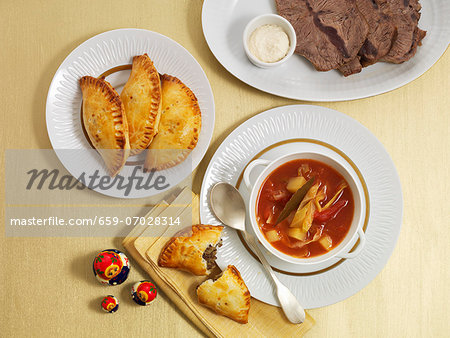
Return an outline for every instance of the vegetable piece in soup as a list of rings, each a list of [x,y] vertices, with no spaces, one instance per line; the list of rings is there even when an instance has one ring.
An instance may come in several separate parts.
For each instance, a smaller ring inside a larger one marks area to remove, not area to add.
[[[285,163],[276,169],[268,176],[260,189],[256,209],[257,220],[260,228],[266,238],[275,249],[293,257],[304,258],[318,256],[324,254],[338,246],[347,234],[352,222],[354,210],[353,194],[344,178],[333,168],[319,161],[307,159],[300,159]],[[286,204],[295,192],[303,186],[311,177],[315,177],[314,185],[310,188],[297,208],[288,217],[276,225],[276,220]]]

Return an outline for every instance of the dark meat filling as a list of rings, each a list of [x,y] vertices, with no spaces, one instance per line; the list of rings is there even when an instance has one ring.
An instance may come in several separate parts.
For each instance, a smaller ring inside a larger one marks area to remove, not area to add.
[[[202,256],[202,258],[206,261],[207,265],[207,270],[208,270],[212,269],[215,265],[216,256],[217,252],[217,247],[223,246],[222,245],[222,239],[221,239],[216,246],[209,245],[206,249]]]
[[[211,277],[212,282],[215,282],[222,276],[224,271],[221,271],[221,272],[217,274],[217,275],[212,278]],[[196,286],[196,291],[198,288],[198,287],[202,284],[200,284]]]

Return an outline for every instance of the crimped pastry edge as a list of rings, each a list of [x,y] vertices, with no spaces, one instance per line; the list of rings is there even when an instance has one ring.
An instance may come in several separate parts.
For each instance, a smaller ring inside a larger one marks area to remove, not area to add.
[[[193,135],[193,139],[186,149],[179,149],[184,151],[175,159],[155,167],[151,165],[151,157],[148,155],[152,152],[150,148],[144,165],[144,173],[153,169],[159,171],[168,169],[177,165],[185,160],[193,149],[195,148],[198,142],[202,122],[200,117],[200,119],[197,130]],[[179,79],[173,75],[164,74],[160,76],[161,82],[165,81],[175,83],[181,86],[181,88],[187,95],[191,100],[193,108],[193,115],[200,115],[201,117],[201,112],[197,97],[195,96],[194,92]],[[149,148],[151,145],[150,141]]]
[[[130,150],[130,155],[132,156],[138,154],[147,148],[150,144],[158,131],[159,120],[161,113],[162,100],[161,85],[161,81],[159,73],[147,53],[135,56],[134,55],[132,62],[132,68],[130,76],[130,79],[133,73],[133,68],[138,66],[145,70],[149,76],[151,82],[154,88],[159,88],[159,90],[153,90],[151,94],[151,99],[152,103],[157,101],[158,107],[156,112],[152,109],[150,110],[150,114],[147,120],[151,123],[152,127],[150,132],[145,131],[145,135],[150,134],[148,142],[143,142],[140,140],[139,148],[135,148]]]

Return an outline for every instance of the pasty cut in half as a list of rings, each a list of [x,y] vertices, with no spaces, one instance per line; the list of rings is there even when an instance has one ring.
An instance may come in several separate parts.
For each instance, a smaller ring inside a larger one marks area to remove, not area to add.
[[[82,106],[84,127],[89,138],[92,144],[101,155],[111,176],[116,176],[124,165],[129,154],[130,147],[129,143],[127,122],[122,102],[118,94],[112,86],[105,80],[89,76],[85,76],[80,79],[80,86],[82,91],[83,101]]]
[[[161,87],[159,75],[152,61],[147,54],[133,57],[132,68],[130,76],[121,93],[121,98],[124,105],[126,115],[129,128],[129,134],[131,151],[130,155],[136,154],[147,148],[150,143],[158,131],[158,126],[161,113]]]
[[[224,272],[215,279],[208,279],[197,287],[198,302],[212,309],[219,314],[226,316],[240,323],[244,324],[248,322],[248,316],[250,308],[250,293],[239,272],[236,267],[230,264]]]
[[[166,74],[161,76],[162,88],[162,110],[158,133],[149,146],[144,167],[145,172],[153,169],[160,170],[170,168],[183,161],[196,146],[201,128],[201,113],[197,99],[193,92],[182,82],[177,78]]]
[[[221,233],[224,226],[200,225],[193,225],[191,235],[172,237],[162,250],[158,261],[158,265],[164,267],[176,268],[190,272],[196,275],[208,275],[215,264],[217,246],[221,246]]]

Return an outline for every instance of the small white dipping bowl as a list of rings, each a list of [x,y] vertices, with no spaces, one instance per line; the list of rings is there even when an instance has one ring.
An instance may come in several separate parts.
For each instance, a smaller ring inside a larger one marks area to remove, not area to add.
[[[365,244],[365,234],[363,230],[363,226],[366,208],[363,193],[358,187],[356,183],[356,178],[339,163],[339,157],[333,158],[317,152],[303,152],[283,156],[271,161],[263,159],[257,159],[251,162],[244,171],[243,179],[245,184],[250,191],[249,212],[249,216],[252,228],[261,244],[272,254],[286,262],[304,266],[322,264],[337,258],[344,258],[349,259],[358,256]],[[273,247],[265,237],[260,228],[256,218],[256,209],[260,191],[267,177],[276,169],[285,163],[300,159],[308,159],[320,161],[333,168],[345,178],[353,195],[354,203],[354,213],[351,226],[347,234],[340,244],[325,254],[308,258],[298,258],[285,254]],[[255,182],[251,182],[250,175],[253,169],[258,166],[264,166],[265,168],[257,178]],[[354,252],[350,252],[359,235],[360,242]]]
[[[278,15],[274,14],[265,14],[256,17],[249,22],[245,28],[243,34],[243,43],[245,52],[250,61],[255,65],[262,68],[270,68],[275,67],[280,65],[289,59],[294,53],[297,41],[295,31],[292,25],[284,18]],[[281,27],[285,32],[289,39],[289,49],[285,57],[278,61],[271,63],[261,61],[252,54],[249,49],[248,43],[250,36],[257,28],[266,24],[277,25]]]

